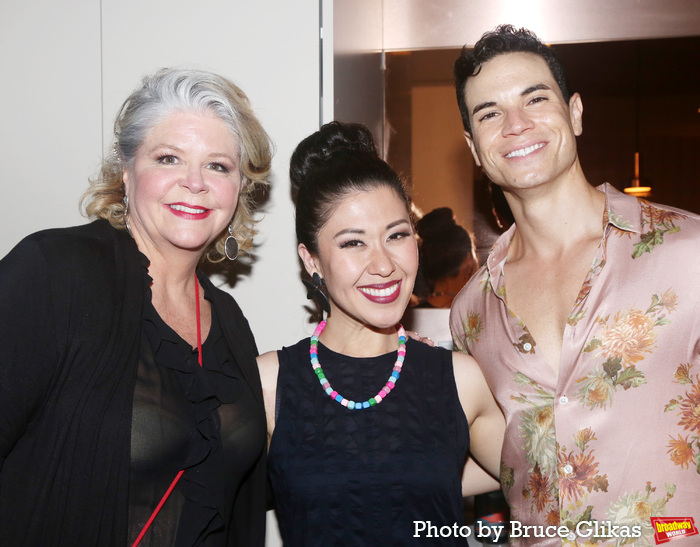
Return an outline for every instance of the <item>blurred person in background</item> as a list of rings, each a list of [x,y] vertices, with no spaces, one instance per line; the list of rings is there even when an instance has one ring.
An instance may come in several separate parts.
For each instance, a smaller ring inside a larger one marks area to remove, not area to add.
[[[448,207],[441,207],[433,210],[423,216],[416,224],[416,230],[419,237],[419,269],[414,294],[419,301],[414,305],[421,307],[449,308],[454,298],[478,268],[472,236],[461,226],[456,223],[452,210]]]

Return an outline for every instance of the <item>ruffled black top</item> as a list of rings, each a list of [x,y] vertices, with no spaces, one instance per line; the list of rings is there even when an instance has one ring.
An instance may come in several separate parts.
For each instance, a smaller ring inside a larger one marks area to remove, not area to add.
[[[147,297],[142,325],[140,357],[133,402],[129,504],[129,545],[133,542],[179,470],[185,472],[142,541],[141,546],[225,546],[229,533],[225,524],[230,522],[234,498],[239,486],[258,458],[264,435],[259,408],[230,351],[214,312],[211,329],[202,345],[203,367],[198,364],[198,353],[162,320]],[[205,287],[205,299],[212,300]]]

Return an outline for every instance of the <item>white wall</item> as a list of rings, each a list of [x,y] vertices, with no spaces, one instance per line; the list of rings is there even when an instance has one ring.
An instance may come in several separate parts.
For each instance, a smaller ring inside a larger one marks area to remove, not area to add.
[[[47,0],[9,0],[0,7],[0,153],[3,213],[0,219],[0,256],[4,256],[23,236],[39,229],[87,222],[78,212],[78,201],[99,164],[102,151],[111,144],[112,123],[118,107],[143,76],[162,66],[187,65],[211,69],[229,77],[245,90],[276,145],[271,196],[259,231],[259,256],[249,276],[241,278],[232,290],[250,321],[261,352],[294,342],[312,331],[304,312],[305,293],[299,279],[288,176],[288,159],[295,145],[319,126],[319,10],[317,1],[291,2],[284,0],[201,0],[197,3],[183,0],[66,0],[58,3]]]
[[[74,224],[83,221],[78,213],[77,201],[87,185],[87,177],[99,164],[101,152],[100,15],[98,0],[88,4],[74,0],[53,3],[47,0],[9,0],[0,6],[0,171],[2,210],[0,218],[0,256],[4,256],[21,237],[41,228]]]

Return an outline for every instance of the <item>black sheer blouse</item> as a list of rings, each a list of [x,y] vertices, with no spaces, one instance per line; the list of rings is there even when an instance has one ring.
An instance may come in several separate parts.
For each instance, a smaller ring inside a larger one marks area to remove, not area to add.
[[[218,321],[213,312],[211,330],[202,345],[203,367],[199,365],[197,352],[163,321],[152,306],[149,295],[142,325],[140,358],[133,405],[129,502],[129,545],[134,541],[179,470],[186,470],[141,543],[142,546],[222,546],[226,544],[235,496],[241,482],[255,464],[265,443],[265,419],[227,344]],[[205,289],[205,298],[211,300]]]

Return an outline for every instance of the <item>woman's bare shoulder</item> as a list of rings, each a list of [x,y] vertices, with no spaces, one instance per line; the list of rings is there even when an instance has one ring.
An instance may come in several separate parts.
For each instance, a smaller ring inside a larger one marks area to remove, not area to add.
[[[257,362],[259,371],[263,385],[263,388],[273,388],[276,384],[276,380],[279,367],[278,351],[269,351],[257,357]]]

